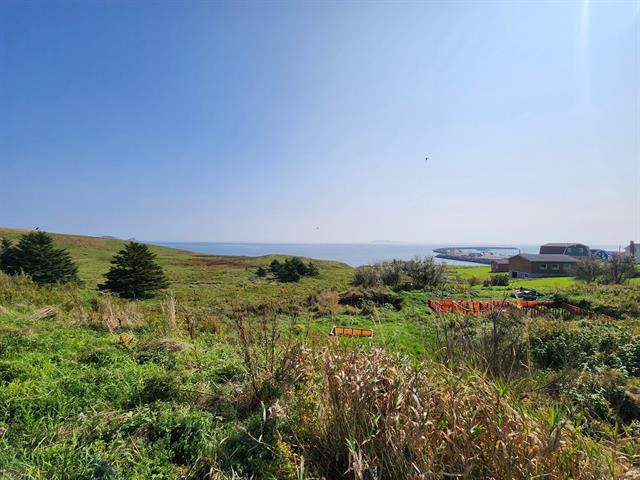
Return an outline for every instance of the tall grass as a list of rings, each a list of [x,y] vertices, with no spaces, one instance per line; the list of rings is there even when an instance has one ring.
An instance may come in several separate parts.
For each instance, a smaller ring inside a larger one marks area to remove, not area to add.
[[[291,414],[302,435],[295,439],[303,448],[305,454],[326,478],[383,479],[490,478],[502,480],[539,478],[558,479],[597,479],[606,476],[608,466],[603,455],[552,410],[545,419],[534,415],[510,396],[507,389],[470,370],[455,373],[431,361],[413,365],[382,350],[368,351],[326,351],[314,360],[323,378],[311,387],[306,400],[299,401]]]

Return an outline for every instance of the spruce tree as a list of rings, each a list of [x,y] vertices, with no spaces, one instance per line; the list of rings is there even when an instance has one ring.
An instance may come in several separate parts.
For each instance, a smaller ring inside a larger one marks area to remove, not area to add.
[[[0,270],[6,273],[10,273],[15,271],[15,248],[10,240],[6,238],[2,238],[0,245]]]
[[[113,257],[110,270],[105,276],[107,281],[98,288],[109,290],[124,298],[133,299],[142,299],[150,297],[159,290],[167,288],[169,284],[164,274],[161,266],[156,263],[156,255],[149,250],[148,246],[132,241]]]
[[[45,232],[35,231],[23,235],[17,245],[13,246],[8,240],[4,239],[2,243],[2,249],[0,261],[1,268],[5,273],[13,274],[23,273],[30,276],[33,281],[39,284],[49,284],[63,282],[73,282],[78,281],[77,272],[77,267],[71,259],[67,250],[54,247],[53,239]]]

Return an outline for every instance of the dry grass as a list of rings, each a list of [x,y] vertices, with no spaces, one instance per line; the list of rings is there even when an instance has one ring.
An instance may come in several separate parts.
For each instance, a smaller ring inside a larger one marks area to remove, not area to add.
[[[30,320],[37,321],[50,318],[56,318],[57,312],[55,307],[47,306],[42,308],[38,309],[31,313]]]
[[[607,465],[592,444],[577,433],[551,408],[547,418],[537,418],[522,407],[500,386],[471,371],[458,375],[436,363],[425,363],[412,367],[405,361],[375,348],[369,352],[360,351],[344,352],[328,351],[315,358],[313,368],[322,372],[322,381],[310,385],[306,399],[293,400],[293,418],[297,419],[296,429],[305,433],[295,441],[303,446],[306,456],[325,468],[321,472],[326,478],[391,479],[491,478],[501,480],[540,478],[551,479],[597,479],[607,477]]]
[[[166,327],[169,332],[173,332],[177,329],[176,314],[176,303],[175,296],[171,294],[166,294],[164,299],[161,305],[166,318]]]
[[[118,329],[140,325],[144,322],[144,314],[142,305],[115,297],[109,294],[106,294],[94,300],[93,299],[91,309],[88,310],[79,305],[71,312],[70,317],[77,322],[85,324],[112,332]]]
[[[310,307],[320,316],[328,316],[332,318],[335,317],[342,307],[339,304],[339,297],[338,293],[332,290],[323,290],[319,292],[312,294],[309,298],[308,302]]]

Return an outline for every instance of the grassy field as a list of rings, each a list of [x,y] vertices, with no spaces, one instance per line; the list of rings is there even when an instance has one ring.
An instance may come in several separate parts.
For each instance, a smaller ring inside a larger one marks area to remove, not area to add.
[[[450,267],[450,283],[438,290],[388,291],[357,289],[350,284],[354,269],[341,263],[316,260],[321,275],[288,285],[255,275],[256,268],[280,257],[222,257],[152,246],[171,283],[166,294],[141,302],[127,302],[96,292],[113,254],[126,243],[119,240],[54,234],[55,243],[68,249],[78,266],[83,286],[37,287],[24,278],[0,275],[0,477],[11,479],[164,479],[443,478],[452,475],[462,478],[615,478],[633,471],[640,462],[640,285],[636,280],[624,286],[585,286],[569,278],[522,280],[505,287],[470,286],[469,279],[490,277],[489,267]],[[436,315],[428,306],[429,299],[503,299],[519,285],[538,289],[548,298],[560,297],[598,313],[595,317],[562,319],[551,313],[538,317],[479,318]],[[369,327],[375,331],[373,339],[328,338],[333,325]],[[16,239],[20,231],[0,228],[0,236]],[[358,303],[339,303],[347,291]]]

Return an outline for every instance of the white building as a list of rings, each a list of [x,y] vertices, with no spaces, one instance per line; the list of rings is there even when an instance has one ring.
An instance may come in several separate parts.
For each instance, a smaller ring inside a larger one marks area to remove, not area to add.
[[[625,247],[625,253],[634,257],[635,261],[635,263],[640,263],[640,244],[636,244],[635,242],[631,241],[629,245],[630,246]]]

